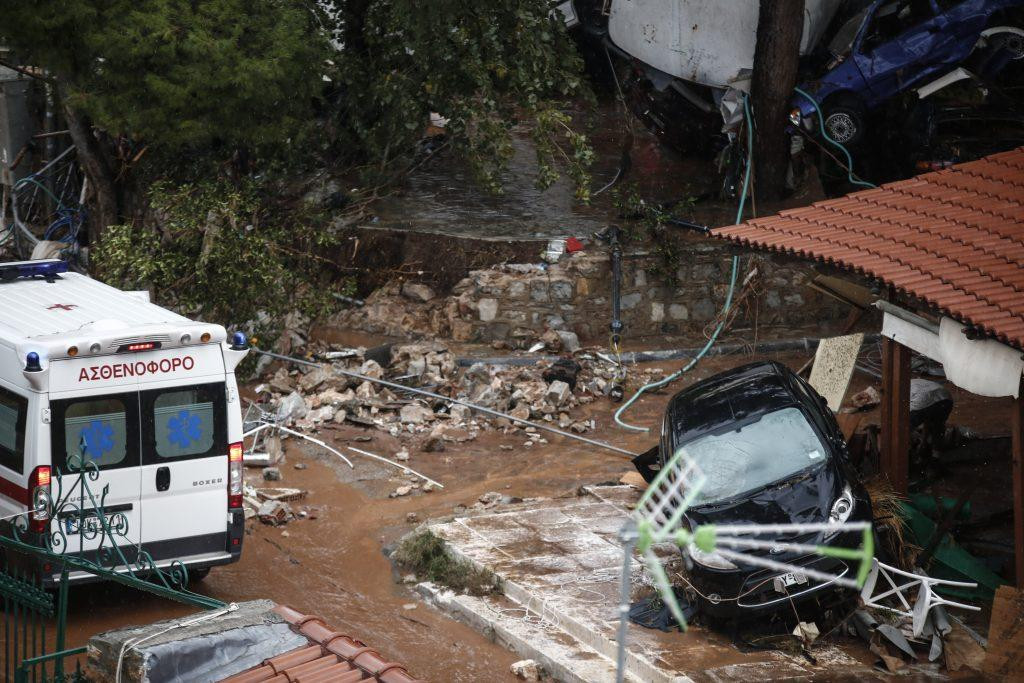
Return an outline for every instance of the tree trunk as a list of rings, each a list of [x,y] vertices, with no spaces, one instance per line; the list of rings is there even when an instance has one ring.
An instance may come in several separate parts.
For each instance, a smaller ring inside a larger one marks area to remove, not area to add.
[[[96,244],[106,227],[121,222],[122,215],[117,183],[103,146],[93,133],[92,127],[86,118],[67,105],[65,99],[64,113],[72,141],[76,148],[78,162],[87,179],[89,191],[93,199],[89,212],[89,244]]]
[[[804,23],[804,0],[761,0],[752,81],[752,100],[754,124],[754,155],[755,187],[758,198],[769,201],[779,199],[785,194],[787,173],[789,165],[789,138],[786,132],[792,94],[796,85],[799,57],[799,49]]]

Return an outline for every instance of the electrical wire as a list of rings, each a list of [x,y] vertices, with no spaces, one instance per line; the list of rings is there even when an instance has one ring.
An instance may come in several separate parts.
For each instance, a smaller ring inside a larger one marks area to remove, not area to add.
[[[869,182],[859,179],[853,172],[854,161],[851,154],[846,147],[828,135],[824,123],[824,116],[820,106],[816,99],[810,94],[796,86],[795,91],[809,101],[815,109],[819,123],[821,134],[825,140],[842,151],[847,160],[848,181],[852,184],[862,187],[872,188],[876,188],[877,186]]]
[[[646,391],[666,386],[694,367],[707,353],[715,343],[729,319],[729,312],[731,308],[739,269],[739,257],[733,255],[729,287],[718,325],[702,349],[681,369],[656,382],[645,384],[624,404],[614,413],[614,421],[620,426],[633,431],[650,432],[649,428],[632,425],[623,421],[621,417]],[[747,161],[743,185],[735,222],[739,224],[742,220],[749,191],[753,161],[753,128],[748,99],[745,94],[743,98],[744,114],[747,131]]]

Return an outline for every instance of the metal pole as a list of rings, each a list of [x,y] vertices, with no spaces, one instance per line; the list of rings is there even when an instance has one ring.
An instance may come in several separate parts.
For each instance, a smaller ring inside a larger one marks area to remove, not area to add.
[[[68,569],[67,564],[62,565],[58,602],[57,627],[55,652],[63,652],[65,647],[68,594]],[[63,680],[64,674],[64,667],[63,658],[58,658],[55,663],[55,670],[54,674],[55,680]]]
[[[612,287],[611,291],[612,303],[612,320],[610,326],[612,344],[617,348],[621,340],[621,333],[624,327],[621,318],[621,278],[622,250],[619,238],[619,227],[612,225],[609,229],[609,238],[611,249]]]
[[[335,373],[345,376],[382,385],[399,391],[417,394],[455,404],[461,405],[480,412],[530,426],[618,453],[633,458],[639,454],[607,443],[587,438],[540,423],[533,422],[462,400],[448,397],[421,389],[367,376],[338,368],[332,368]],[[313,367],[324,367],[324,364],[253,348],[253,352],[280,360]]]
[[[619,622],[618,629],[617,644],[616,683],[623,683],[625,676],[625,665],[631,592],[631,562],[637,539],[636,524],[631,518],[618,534],[623,547],[623,556],[622,573],[620,579]]]

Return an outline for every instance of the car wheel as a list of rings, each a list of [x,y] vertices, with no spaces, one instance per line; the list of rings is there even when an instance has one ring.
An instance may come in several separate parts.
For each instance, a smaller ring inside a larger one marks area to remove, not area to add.
[[[1006,52],[1012,61],[1016,61],[1024,59],[1024,36],[1011,30],[994,34],[988,37],[988,44],[991,49]]]
[[[859,107],[843,102],[826,108],[824,116],[824,127],[826,132],[831,139],[845,146],[852,146],[860,142],[864,134],[864,116],[862,111]]]
[[[193,569],[188,571],[189,583],[201,582],[208,576],[211,570],[209,567],[199,569]]]

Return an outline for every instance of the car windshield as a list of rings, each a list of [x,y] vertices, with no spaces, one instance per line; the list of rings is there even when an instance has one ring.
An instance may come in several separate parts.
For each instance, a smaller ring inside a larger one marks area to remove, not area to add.
[[[683,446],[683,451],[702,469],[706,482],[695,499],[696,504],[710,504],[731,499],[789,477],[809,467],[824,462],[827,453],[818,436],[802,412],[795,406],[764,414],[759,420],[725,433],[702,436]]]
[[[829,50],[836,57],[842,57],[849,53],[855,40],[859,30],[871,8],[869,5],[850,18],[836,33],[833,37],[829,45]]]

